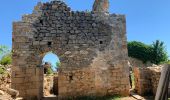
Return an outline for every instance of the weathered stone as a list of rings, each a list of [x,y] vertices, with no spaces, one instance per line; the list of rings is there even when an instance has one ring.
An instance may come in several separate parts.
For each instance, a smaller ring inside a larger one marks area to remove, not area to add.
[[[11,95],[11,96],[15,98],[19,96],[19,91],[9,88],[7,89],[7,93]]]
[[[0,95],[4,95],[5,94],[1,89],[0,91]]]
[[[95,0],[95,2],[93,6],[93,11],[96,12],[108,12],[109,6],[109,0]]]
[[[152,66],[148,67],[143,67],[137,68],[139,67],[134,67],[134,71],[135,83],[135,90],[136,90],[138,94],[143,95],[145,95],[149,93],[156,95],[156,93],[160,77],[161,73],[161,67],[164,67],[162,66]]]
[[[51,52],[57,54],[61,62],[61,66],[58,73],[58,95],[66,97],[69,96],[96,95],[113,95],[118,93],[121,95],[128,95],[129,79],[128,74],[129,72],[127,64],[127,54],[125,16],[123,15],[119,15],[106,13],[100,14],[94,12],[108,12],[108,0],[96,0],[94,6],[93,12],[88,12],[70,11],[70,8],[66,6],[66,4],[60,1],[52,1],[38,6],[38,11],[33,12],[37,12],[26,16],[23,20],[19,22],[15,22],[13,26],[13,51],[15,51],[13,54],[13,66],[16,67],[12,69],[12,88],[13,88],[19,91],[21,96],[25,99],[36,98],[41,99],[43,96],[43,69],[41,65],[42,60],[46,53]]]
[[[66,55],[71,54],[71,53],[72,52],[69,51],[65,52]]]

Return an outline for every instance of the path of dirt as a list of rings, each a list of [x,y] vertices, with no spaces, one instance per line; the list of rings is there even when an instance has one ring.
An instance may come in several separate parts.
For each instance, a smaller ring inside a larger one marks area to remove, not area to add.
[[[138,100],[133,98],[134,97],[124,97],[120,99],[123,100]]]

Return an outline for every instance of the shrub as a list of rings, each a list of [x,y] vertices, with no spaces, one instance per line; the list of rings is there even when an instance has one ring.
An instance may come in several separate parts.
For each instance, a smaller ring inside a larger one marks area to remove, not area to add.
[[[60,62],[56,62],[56,67],[61,67],[61,63]]]
[[[151,46],[145,44],[141,42],[133,41],[132,42],[128,42],[128,56],[131,57],[136,58],[144,62],[145,64],[148,60],[149,62],[151,58],[150,59],[151,55]]]
[[[47,75],[49,75],[53,74],[53,72],[51,68],[48,68],[47,71]]]
[[[131,57],[136,58],[144,62],[145,64],[148,61],[153,63],[155,64],[159,64],[163,62],[166,62],[168,60],[168,56],[166,51],[165,48],[164,43],[158,40],[157,39],[155,43],[154,41],[152,45],[148,45],[141,42],[133,41],[128,43],[128,56]]]
[[[0,74],[4,74],[5,72],[4,68],[0,67]]]
[[[11,54],[6,54],[8,55],[3,56],[1,60],[0,59],[0,64],[5,66],[11,64],[12,60]]]

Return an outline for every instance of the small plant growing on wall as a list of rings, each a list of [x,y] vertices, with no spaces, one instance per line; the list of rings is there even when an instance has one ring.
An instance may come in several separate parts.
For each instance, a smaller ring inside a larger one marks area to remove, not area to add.
[[[2,67],[1,65],[0,68],[0,74],[4,74],[5,72],[5,71]]]
[[[11,64],[12,60],[11,54],[6,54],[8,55],[4,55],[0,61],[0,64],[5,66]]]
[[[56,66],[59,67],[61,67],[61,63],[60,62],[56,62]]]

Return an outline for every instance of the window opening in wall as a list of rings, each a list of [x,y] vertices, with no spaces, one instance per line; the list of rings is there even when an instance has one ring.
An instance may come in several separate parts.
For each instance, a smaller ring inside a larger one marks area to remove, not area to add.
[[[44,69],[44,76],[43,87],[43,91],[44,97],[53,97],[57,95],[58,95],[58,69],[61,64],[60,65],[60,61],[57,55],[51,52],[48,52],[44,57],[42,61],[42,65]]]
[[[71,73],[69,76],[69,81],[70,83],[73,79],[73,75]]]
[[[103,41],[100,41],[100,44],[103,44]]]
[[[43,20],[40,20],[40,22],[43,26]]]
[[[48,47],[51,47],[52,43],[53,42],[48,42],[47,46],[48,44]]]

